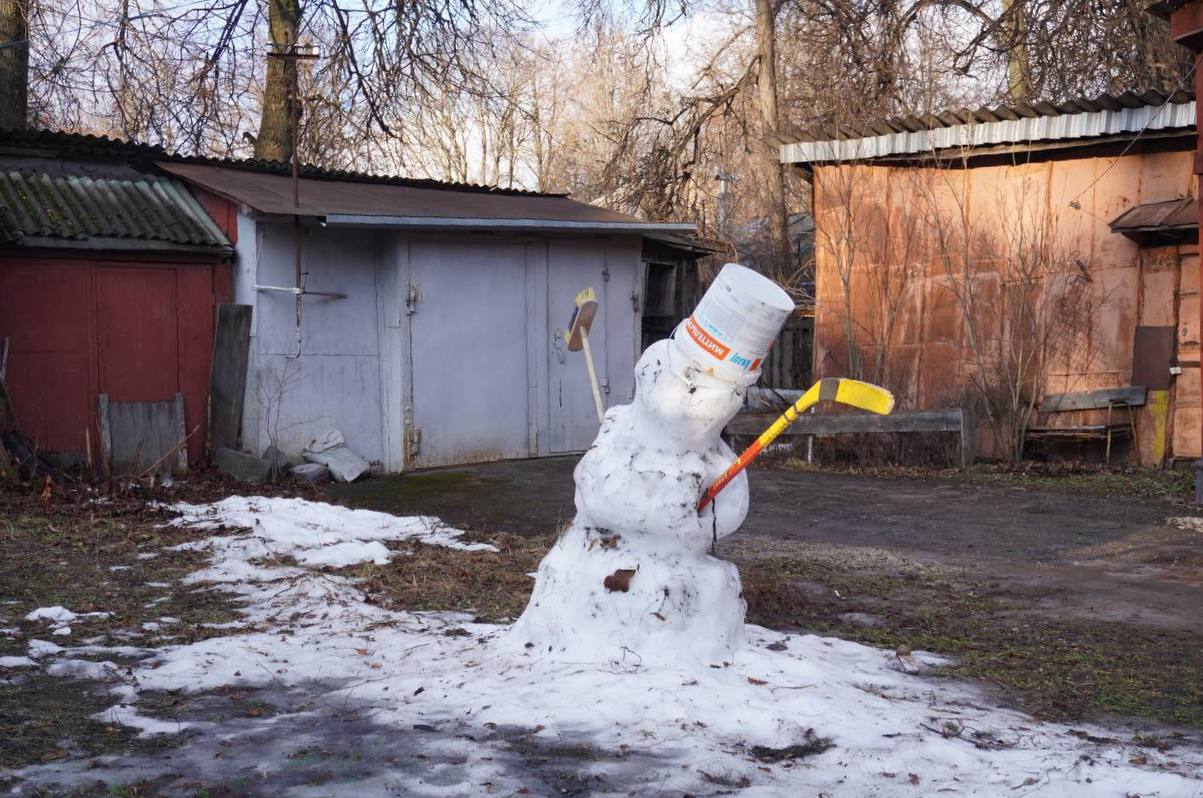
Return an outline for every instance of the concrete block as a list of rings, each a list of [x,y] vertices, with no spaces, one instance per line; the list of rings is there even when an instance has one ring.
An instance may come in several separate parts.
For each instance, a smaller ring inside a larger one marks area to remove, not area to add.
[[[265,459],[224,447],[220,447],[215,450],[215,463],[219,470],[239,481],[246,482],[265,482],[270,480],[272,469],[272,463]]]

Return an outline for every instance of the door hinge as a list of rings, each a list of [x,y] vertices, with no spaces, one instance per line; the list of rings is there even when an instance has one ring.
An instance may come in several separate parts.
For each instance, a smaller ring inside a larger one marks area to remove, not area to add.
[[[600,382],[600,386],[604,394],[608,396],[610,393],[610,386],[608,378],[603,378]]]
[[[419,454],[421,445],[421,429],[416,427],[412,427],[408,430],[407,437],[407,453],[409,457],[413,457]]]
[[[638,314],[640,312],[639,295],[638,291],[633,289],[630,296],[634,313]]]
[[[420,290],[418,286],[413,283],[409,284],[407,294],[405,300],[406,315],[415,315],[417,306],[420,299]]]
[[[610,272],[607,265],[606,267],[603,267],[602,272],[603,281],[608,282],[610,278]]]

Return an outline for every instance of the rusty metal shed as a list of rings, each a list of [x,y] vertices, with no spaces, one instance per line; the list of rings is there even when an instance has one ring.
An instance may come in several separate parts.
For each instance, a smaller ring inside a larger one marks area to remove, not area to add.
[[[810,177],[816,225],[815,375],[842,375],[866,362],[882,373],[865,375],[895,388],[903,408],[928,409],[977,401],[982,366],[968,353],[985,346],[990,357],[1005,357],[1008,336],[1021,327],[1009,314],[1004,285],[1016,285],[1010,269],[1040,229],[1042,255],[1080,276],[1091,315],[1087,328],[1058,336],[1074,342],[1072,352],[1058,352],[1035,388],[1036,397],[1118,390],[1139,385],[1148,388],[1149,402],[1131,415],[1132,457],[1147,465],[1198,458],[1203,444],[1199,355],[1199,274],[1197,182],[1193,169],[1197,106],[1193,92],[1134,91],[1055,103],[1033,102],[971,112],[967,109],[818,129],[781,148],[780,159]],[[1087,410],[1062,414],[1040,412],[1033,426],[1076,431],[1113,423],[1100,412]],[[981,428],[978,447],[988,454],[1006,432]],[[1050,291],[1047,307],[1069,307],[1063,295]]]

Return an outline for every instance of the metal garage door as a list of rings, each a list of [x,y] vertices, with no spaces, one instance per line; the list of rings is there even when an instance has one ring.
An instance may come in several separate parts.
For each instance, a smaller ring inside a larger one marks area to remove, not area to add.
[[[581,451],[589,447],[598,432],[598,422],[583,352],[569,352],[562,337],[570,321],[577,292],[592,286],[599,301],[598,313],[593,323],[590,340],[597,376],[602,388],[604,406],[612,404],[607,358],[609,315],[620,310],[612,308],[608,293],[609,284],[605,248],[590,240],[553,240],[549,242],[547,275],[548,289],[548,305],[551,345],[548,370],[549,414],[548,447],[554,453]]]
[[[411,242],[409,256],[409,367],[405,382],[410,391],[409,467],[425,467],[529,456],[526,244],[431,242]]]

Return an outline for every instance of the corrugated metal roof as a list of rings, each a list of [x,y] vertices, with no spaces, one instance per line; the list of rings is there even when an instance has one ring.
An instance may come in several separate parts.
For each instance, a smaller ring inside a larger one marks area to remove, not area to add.
[[[113,176],[135,179],[139,173],[166,172],[188,183],[249,206],[262,214],[320,216],[330,224],[421,228],[538,230],[555,229],[588,232],[635,233],[669,232],[686,235],[696,228],[690,224],[650,222],[628,215],[573,200],[566,195],[324,169],[305,165],[300,168],[300,206],[294,206],[290,165],[271,161],[220,159],[181,155],[156,147],[97,136],[41,130],[0,130],[0,166],[6,158],[25,167],[35,160],[55,159],[60,174],[69,174],[71,159],[81,164],[106,164],[128,170]]]
[[[1126,234],[1130,232],[1197,228],[1199,223],[1198,206],[1196,199],[1191,196],[1172,200],[1140,204],[1127,210],[1110,223],[1111,231]]]
[[[134,240],[184,246],[230,249],[230,242],[184,186],[174,180],[148,176],[139,180],[101,179],[73,175],[57,176],[29,170],[0,171],[0,241],[19,244],[30,238],[84,241],[97,238]]]
[[[1061,104],[1034,102],[973,111],[966,108],[923,116],[877,120],[857,125],[815,130],[800,141],[781,146],[780,160],[784,163],[815,163],[865,160],[895,155],[933,153],[994,145],[1084,139],[1160,130],[1191,129],[1195,124],[1195,101],[1192,93],[1180,91],[1169,94],[1156,91],[1072,99]]]
[[[263,214],[324,217],[330,224],[379,227],[548,229],[621,232],[692,231],[693,225],[645,222],[637,218],[556,195],[521,195],[450,191],[446,189],[388,183],[374,183],[304,178],[300,180],[300,205],[293,205],[293,181],[287,176],[231,167],[160,161],[158,167],[186,181],[246,205]]]
[[[47,150],[47,154],[69,154],[110,159],[141,160],[146,162],[165,161],[227,167],[270,174],[291,176],[291,167],[289,163],[257,159],[230,159],[178,154],[163,147],[102,136],[41,129],[0,129],[0,156],[11,147],[23,152],[33,149]],[[553,194],[472,184],[331,169],[302,164],[299,172],[304,178],[404,186],[465,192],[520,196],[567,196],[563,194]]]

